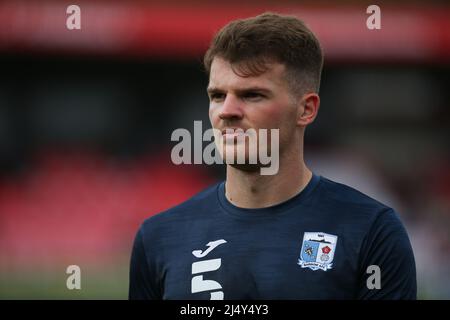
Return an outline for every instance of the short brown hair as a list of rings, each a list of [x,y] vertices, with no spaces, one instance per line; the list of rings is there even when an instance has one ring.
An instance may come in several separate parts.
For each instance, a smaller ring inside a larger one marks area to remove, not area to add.
[[[245,19],[234,20],[222,28],[214,37],[204,57],[204,67],[209,76],[214,57],[219,57],[228,61],[238,69],[233,68],[236,73],[245,76],[257,75],[267,71],[267,62],[276,62],[284,64],[287,70],[286,75],[289,85],[294,93],[302,93],[309,89],[318,93],[323,62],[322,50],[319,42],[310,29],[305,25],[303,21],[294,16],[282,15],[268,12],[257,16]]]

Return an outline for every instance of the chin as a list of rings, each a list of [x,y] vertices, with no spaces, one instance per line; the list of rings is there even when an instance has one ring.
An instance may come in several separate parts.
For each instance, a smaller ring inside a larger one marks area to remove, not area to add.
[[[250,166],[250,167],[254,166],[261,167],[258,164],[258,153],[256,152],[250,155],[247,147],[245,151],[243,148],[245,146],[229,145],[223,147],[221,155],[224,162],[225,163],[230,165],[234,163],[238,166]]]
[[[238,164],[235,163],[231,164],[226,164],[228,165],[238,170],[239,170],[247,172],[258,172],[259,174],[260,169],[262,166],[258,164]]]

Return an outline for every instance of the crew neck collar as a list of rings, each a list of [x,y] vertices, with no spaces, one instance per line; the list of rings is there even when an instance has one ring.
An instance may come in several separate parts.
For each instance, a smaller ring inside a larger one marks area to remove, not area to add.
[[[277,214],[285,212],[295,205],[297,205],[310,195],[320,181],[320,176],[316,175],[313,172],[311,179],[303,189],[298,193],[289,199],[278,204],[271,206],[263,208],[241,208],[233,204],[226,198],[225,193],[225,181],[221,182],[218,186],[217,190],[219,203],[226,212],[232,215],[241,217],[245,218],[264,217],[271,217]]]

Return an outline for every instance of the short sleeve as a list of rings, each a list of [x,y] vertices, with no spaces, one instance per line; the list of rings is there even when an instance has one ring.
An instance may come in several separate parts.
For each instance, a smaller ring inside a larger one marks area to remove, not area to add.
[[[358,291],[356,294],[356,299],[377,299],[400,300],[415,300],[417,297],[416,276],[415,259],[407,232],[395,211],[389,208],[378,215],[374,221],[369,231],[362,244],[360,252],[360,259]],[[379,267],[380,284],[379,289],[370,284],[374,278],[377,267]],[[368,266],[376,266],[371,268]]]
[[[133,246],[130,263],[129,284],[129,300],[154,300],[161,299],[159,287],[157,279],[154,275],[155,271],[150,268],[144,243],[142,225],[136,235]]]

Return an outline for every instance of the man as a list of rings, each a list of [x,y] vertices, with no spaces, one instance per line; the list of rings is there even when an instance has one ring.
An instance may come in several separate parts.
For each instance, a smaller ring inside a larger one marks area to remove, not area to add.
[[[394,210],[349,187],[313,174],[303,161],[303,140],[305,128],[316,118],[320,101],[318,92],[323,61],[320,45],[313,33],[298,18],[268,13],[249,19],[233,21],[216,34],[203,60],[209,76],[208,94],[210,99],[209,115],[213,127],[221,133],[216,140],[218,149],[227,163],[226,181],[213,186],[181,204],[146,220],[140,228],[135,239],[131,261],[129,299],[416,299],[415,262],[407,233]],[[228,133],[234,129],[279,130],[278,141],[279,170],[275,175],[261,175],[261,161],[252,164],[248,161],[252,153],[248,147],[238,150],[240,133]],[[244,152],[246,163],[232,162],[234,153]]]

